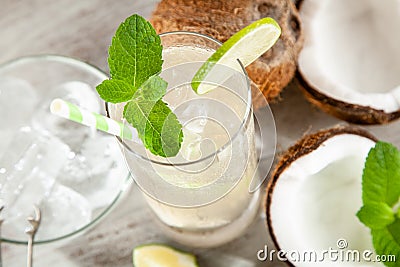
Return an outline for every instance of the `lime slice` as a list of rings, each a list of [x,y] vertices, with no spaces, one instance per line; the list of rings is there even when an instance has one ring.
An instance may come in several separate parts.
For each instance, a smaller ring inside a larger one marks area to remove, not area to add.
[[[193,90],[199,94],[203,94],[217,87],[218,83],[225,81],[230,74],[227,70],[228,68],[234,71],[241,71],[241,66],[237,60],[239,59],[242,65],[246,67],[258,58],[273,46],[279,38],[282,29],[274,19],[267,17],[254,22],[241,30],[232,36],[216,51],[211,56],[200,68],[195,75],[191,83]],[[220,66],[224,64],[224,68],[218,67],[217,69],[216,65]]]
[[[133,251],[133,263],[134,267],[157,267],[161,266],[166,267],[198,267],[195,256],[191,254],[178,251],[168,246],[162,245],[153,244],[151,245],[147,245],[136,247]]]

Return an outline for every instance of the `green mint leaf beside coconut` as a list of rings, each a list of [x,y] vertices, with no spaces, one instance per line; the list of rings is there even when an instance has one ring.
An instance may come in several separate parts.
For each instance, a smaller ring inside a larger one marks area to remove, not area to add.
[[[391,144],[383,142],[377,142],[375,147],[370,151],[367,158],[363,175],[363,191],[362,196],[364,205],[371,202],[383,202],[392,207],[399,201],[400,193],[400,152]]]
[[[393,262],[384,262],[385,265],[391,267],[395,267],[399,266],[398,262],[400,258],[400,249],[399,240],[397,240],[393,237],[393,233],[389,230],[389,227],[386,228],[371,230],[372,240],[373,238],[373,244],[377,255],[393,255],[397,261]],[[399,225],[398,221],[396,224]]]
[[[385,203],[381,202],[372,202],[374,203],[369,203],[363,206],[357,214],[358,217],[363,224],[372,229],[380,229],[385,227],[391,224],[395,221],[395,216],[392,209]]]
[[[358,211],[357,216],[363,224],[370,228],[374,247],[378,255],[394,255],[396,259],[400,259],[400,219],[398,216],[400,212],[399,204],[400,196],[400,152],[396,147],[388,143],[382,142],[377,142],[374,148],[371,149],[366,160],[365,166],[362,179],[362,193],[363,207]],[[385,266],[399,266],[394,262],[385,262]]]

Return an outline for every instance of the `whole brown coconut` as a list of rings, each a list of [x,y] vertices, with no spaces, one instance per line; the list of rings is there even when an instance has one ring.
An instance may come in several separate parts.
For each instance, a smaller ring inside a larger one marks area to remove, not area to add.
[[[291,81],[295,74],[297,62],[297,58],[303,43],[303,39],[299,15],[292,0],[200,0],[196,1],[192,0],[162,0],[158,5],[150,20],[158,33],[181,30],[197,32],[208,35],[223,42],[239,30],[257,20],[266,17],[272,17],[278,22],[282,29],[282,33],[280,38],[274,46],[260,58],[246,68],[251,79],[258,87],[269,102],[278,96],[283,88]],[[257,107],[261,106],[264,101],[260,93],[256,98],[257,94],[253,92],[253,104]]]

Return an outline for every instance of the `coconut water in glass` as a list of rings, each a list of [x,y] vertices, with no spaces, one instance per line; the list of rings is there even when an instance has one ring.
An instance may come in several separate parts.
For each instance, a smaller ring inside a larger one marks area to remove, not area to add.
[[[219,42],[209,37],[200,34],[187,32],[173,32],[160,35],[163,48],[163,70],[160,76],[169,83],[167,92],[163,99],[177,116],[183,127],[184,138],[180,151],[175,157],[165,158],[152,155],[139,140],[133,141],[119,139],[123,153],[132,175],[165,233],[173,239],[183,244],[196,247],[213,247],[228,242],[242,234],[253,220],[259,209],[260,192],[250,190],[250,185],[253,179],[257,179],[257,160],[254,137],[254,127],[249,80],[239,60],[234,68],[216,65],[209,81],[204,82],[214,89],[204,94],[198,94],[191,88],[191,80],[196,72],[213,52],[220,46]],[[108,113],[111,118],[122,121],[123,104],[107,104]]]

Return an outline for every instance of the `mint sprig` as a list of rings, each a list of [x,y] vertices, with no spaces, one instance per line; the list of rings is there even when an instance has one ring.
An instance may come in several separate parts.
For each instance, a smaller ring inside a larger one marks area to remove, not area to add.
[[[130,124],[131,124],[137,129],[138,134],[146,148],[147,148],[154,154],[166,157],[173,156],[178,153],[183,138],[182,127],[176,116],[161,99],[166,92],[167,84],[160,76],[152,76],[149,80],[144,83],[141,88],[138,89],[131,101],[128,102],[124,109],[124,116]]]
[[[125,20],[118,28],[110,46],[109,51],[108,63],[110,69],[111,79],[104,81],[99,85],[96,88],[101,98],[107,102],[116,103],[127,102],[124,108],[123,117],[137,129],[139,138],[141,139],[145,147],[150,150],[153,154],[165,157],[175,156],[180,149],[183,137],[182,126],[179,122],[176,116],[162,99],[166,92],[167,82],[158,76],[162,68],[162,47],[160,38],[150,23],[140,16],[135,14]]]
[[[373,244],[377,254],[382,255],[395,255],[396,259],[400,259],[400,219],[398,215],[400,212],[399,206],[400,192],[400,152],[396,147],[388,143],[382,142],[377,142],[374,148],[371,149],[366,160],[365,166],[362,179],[362,193],[363,207],[358,211],[357,216],[361,222],[371,229]],[[385,262],[385,266],[396,266],[396,262]]]
[[[162,47],[160,38],[151,24],[142,17],[136,14],[127,18],[118,28],[115,35],[112,39],[112,43],[109,49],[109,53],[108,62],[112,79],[121,80],[125,81],[136,89],[137,89],[150,77],[160,72],[162,68]]]
[[[113,79],[111,80],[105,80],[99,85],[96,88],[101,98],[106,101],[112,103],[117,103],[126,102],[132,99],[133,96],[137,89],[133,87],[133,86],[126,82],[122,80]]]

